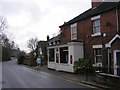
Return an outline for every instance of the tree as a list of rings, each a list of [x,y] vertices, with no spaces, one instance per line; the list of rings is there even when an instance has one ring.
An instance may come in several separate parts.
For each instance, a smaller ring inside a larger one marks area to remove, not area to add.
[[[36,38],[32,38],[30,39],[29,39],[27,44],[29,49],[31,49],[30,58],[30,65],[35,65],[36,55],[37,54],[36,51],[37,46],[38,42],[38,39]]]
[[[8,26],[7,22],[5,18],[0,16],[0,33],[2,33]]]
[[[0,47],[2,47],[2,49],[0,49],[1,51],[0,52],[2,52],[2,56],[1,54],[2,58],[3,61],[10,60],[10,58],[12,54],[13,49],[17,50],[18,48],[18,46],[13,42],[15,41],[12,41],[9,39],[8,38],[4,31],[5,30],[8,28],[8,24],[6,19],[4,17],[0,16]]]
[[[35,51],[37,46],[38,40],[37,38],[32,38],[28,40],[28,48],[29,48],[34,52]]]
[[[3,32],[6,28],[7,30],[8,25],[6,19],[5,18],[0,16],[0,47],[2,47],[2,52],[1,50],[2,54],[2,59],[3,61],[10,60],[10,45],[9,40],[5,33]]]
[[[3,45],[8,38],[7,37],[3,32],[6,28],[7,30],[8,25],[6,19],[5,18],[0,16],[0,44],[2,44]]]
[[[88,59],[83,58],[79,58],[77,62],[76,60],[74,63],[73,69],[74,67],[74,72],[76,73],[80,73],[85,72],[91,69],[92,67],[92,66],[89,61]]]

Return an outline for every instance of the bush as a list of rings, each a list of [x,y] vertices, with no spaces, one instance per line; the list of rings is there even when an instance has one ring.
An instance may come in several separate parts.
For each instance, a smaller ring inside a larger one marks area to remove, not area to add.
[[[74,62],[74,66],[73,66],[75,74],[76,73],[82,73],[87,71],[91,69],[92,67],[92,66],[89,62],[89,60],[84,58],[80,58],[79,60]]]
[[[25,57],[22,55],[21,54],[18,58],[18,64],[23,64],[24,60]]]
[[[2,61],[8,61],[12,58],[10,56],[10,52],[9,48],[5,47],[2,47]]]

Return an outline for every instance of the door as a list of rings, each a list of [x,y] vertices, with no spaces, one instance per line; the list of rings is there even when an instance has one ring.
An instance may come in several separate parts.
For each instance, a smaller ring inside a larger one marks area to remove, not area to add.
[[[116,75],[120,76],[120,50],[114,50],[114,75]]]

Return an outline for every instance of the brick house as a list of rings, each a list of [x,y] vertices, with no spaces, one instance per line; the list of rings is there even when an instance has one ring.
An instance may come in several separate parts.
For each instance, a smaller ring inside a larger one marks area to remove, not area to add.
[[[58,70],[66,71],[70,72],[74,72],[73,68],[74,64],[74,61],[78,60],[80,58],[88,58],[93,66],[102,68],[104,73],[110,73],[116,75],[120,75],[120,29],[120,1],[118,2],[107,2],[101,1],[103,2],[92,2],[92,8],[91,8],[83,13],[74,18],[60,26],[61,33],[56,37],[52,38],[48,43],[49,44],[47,48],[48,60],[48,68],[50,68]]]

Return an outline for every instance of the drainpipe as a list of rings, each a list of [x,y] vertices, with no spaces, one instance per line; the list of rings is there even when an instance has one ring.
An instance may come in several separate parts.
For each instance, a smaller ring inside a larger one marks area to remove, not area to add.
[[[117,2],[116,4],[116,22],[117,26],[116,24],[117,28],[117,33],[119,33],[119,26],[118,15]]]

